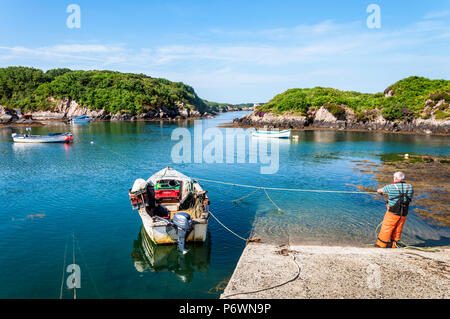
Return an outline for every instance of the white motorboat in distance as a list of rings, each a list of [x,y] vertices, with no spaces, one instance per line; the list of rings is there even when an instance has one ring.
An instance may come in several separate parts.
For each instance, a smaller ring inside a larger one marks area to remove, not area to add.
[[[252,132],[252,136],[258,137],[273,138],[289,138],[291,133],[291,130],[289,129],[280,131],[275,130],[271,130],[273,131],[267,130],[256,130]]]
[[[210,216],[209,209],[210,200],[203,189],[198,182],[172,168],[167,167],[153,175],[148,180],[138,179],[134,182],[133,188],[129,190],[129,195],[132,207],[138,211],[143,223],[144,229],[152,241],[156,244],[171,244],[178,243],[178,249],[184,252],[184,242],[205,242],[207,234],[208,221]]]
[[[83,116],[76,117],[71,119],[70,122],[70,124],[88,124],[90,123],[92,119],[91,118],[86,116],[87,115],[83,115]]]
[[[14,142],[17,143],[69,143],[73,142],[74,138],[72,134],[73,133],[67,132],[69,133],[54,133],[46,135],[37,135],[19,134],[13,133],[12,136]]]

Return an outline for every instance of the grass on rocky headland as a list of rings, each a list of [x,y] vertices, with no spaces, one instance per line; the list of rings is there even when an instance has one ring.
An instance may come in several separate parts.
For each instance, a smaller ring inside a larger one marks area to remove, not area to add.
[[[386,120],[411,120],[415,118],[427,119],[433,116],[437,119],[445,119],[450,117],[450,80],[432,80],[422,77],[412,76],[397,82],[389,87],[383,92],[373,94],[350,91],[343,91],[331,88],[318,87],[312,88],[294,88],[277,95],[267,103],[257,108],[256,112],[271,112],[275,114],[292,113],[307,116],[314,110],[323,106],[331,113],[337,117],[345,113],[345,107],[349,108],[355,112],[360,121],[373,120],[380,113]]]
[[[216,112],[226,109],[231,104],[212,102],[199,98],[193,88],[181,82],[174,82],[160,78],[156,78],[143,74],[124,73],[112,71],[98,70],[85,71],[62,68],[49,70],[45,72],[39,69],[26,67],[13,67],[0,68],[0,104],[11,109],[20,109],[24,112],[42,111],[51,110],[63,99],[75,100],[80,106],[93,110],[103,110],[112,114],[120,113],[133,115],[143,113],[160,108],[170,109],[183,108],[194,109],[202,112]],[[231,105],[237,107],[252,106],[252,104]]]

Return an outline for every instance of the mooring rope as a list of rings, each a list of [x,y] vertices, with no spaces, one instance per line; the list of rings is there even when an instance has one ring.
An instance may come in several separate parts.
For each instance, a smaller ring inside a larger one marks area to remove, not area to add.
[[[231,202],[238,202],[251,196],[261,189],[263,190],[268,198],[275,207],[281,212],[284,211],[272,200],[266,190],[282,191],[299,192],[333,193],[344,194],[356,194],[377,195],[377,192],[359,191],[351,191],[329,190],[305,189],[282,188],[268,187],[250,185],[233,183],[201,178],[192,178],[195,180],[214,183],[218,184],[229,185],[231,186],[227,193],[231,191],[235,187],[252,188],[256,190],[240,198],[234,200]],[[412,249],[431,252],[436,251],[440,251],[432,248],[426,247],[409,246],[402,243],[405,249]],[[90,143],[103,149],[121,157],[127,160],[130,160],[126,155],[119,153],[95,143]],[[216,219],[216,221],[226,229],[239,238],[245,241],[248,240],[238,235],[231,230],[218,220],[217,217],[210,212],[212,216]],[[132,167],[129,163],[120,161],[124,166]],[[378,237],[378,229],[381,224],[375,229]]]
[[[97,294],[100,299],[102,299],[102,297],[99,291],[95,281],[93,278],[92,274],[89,267],[88,266],[85,255],[84,254],[81,249],[81,247],[78,238],[75,238],[76,245],[78,249],[83,260],[83,262],[86,268],[91,281]]]
[[[237,234],[230,229],[226,226],[211,212],[209,212],[214,219],[223,227],[231,233],[235,235],[237,237],[241,239],[246,242],[247,242],[247,239]]]
[[[242,201],[240,200],[242,200],[247,198],[251,196],[260,190],[262,188],[258,188],[254,191],[253,191],[250,193],[244,196],[234,200],[231,201],[235,203]]]
[[[267,197],[276,208],[277,208],[279,212],[285,212],[277,205],[276,204],[270,197],[269,194],[268,194],[266,189],[263,189]]]
[[[214,180],[199,178],[192,178],[195,180],[220,184],[229,185],[240,187],[249,188],[280,191],[304,192],[310,192],[327,193],[331,193],[354,194],[377,194],[377,192],[373,192],[353,191],[348,191],[328,190],[306,189],[279,188],[269,187],[249,185],[233,183],[226,182]]]
[[[306,189],[279,188],[249,185],[233,183],[201,178],[193,178],[191,179],[202,181],[220,184],[227,185],[231,186],[230,191],[234,186],[239,187],[259,189],[281,191],[304,192],[331,193],[352,194],[377,194],[377,192],[355,191],[350,191],[328,190]],[[101,145],[96,143],[93,143],[94,146],[99,147],[114,154],[119,156],[128,161],[132,159],[125,155],[112,150]],[[132,166],[128,162],[124,162],[120,161],[123,165],[135,169],[137,166]],[[253,195],[252,192],[249,196]],[[238,199],[234,201],[239,201]]]
[[[68,235],[66,239],[66,240],[64,256],[64,259],[62,271],[62,275],[60,289],[60,294],[59,299],[62,299],[63,289],[64,279],[66,263],[67,250],[68,246]]]
[[[76,292],[76,280],[79,279],[75,277],[76,272],[74,272],[74,277],[72,281],[74,285],[73,287],[74,291],[74,295],[73,299],[77,299]],[[72,242],[73,248],[73,264],[76,265],[75,254],[75,240],[74,231],[73,234],[73,244]]]

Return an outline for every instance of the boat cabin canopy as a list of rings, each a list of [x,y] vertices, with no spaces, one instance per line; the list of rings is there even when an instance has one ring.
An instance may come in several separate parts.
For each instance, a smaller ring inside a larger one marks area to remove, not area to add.
[[[187,176],[169,167],[167,167],[156,173],[150,177],[146,182],[153,187],[155,191],[155,199],[172,198],[176,198],[178,203],[182,202],[186,199],[188,195],[194,191],[193,180]]]

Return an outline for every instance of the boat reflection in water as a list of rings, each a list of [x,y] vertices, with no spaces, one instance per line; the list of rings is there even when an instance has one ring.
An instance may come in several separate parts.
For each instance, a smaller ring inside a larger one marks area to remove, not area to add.
[[[210,257],[211,251],[210,246],[210,235],[207,236],[206,242],[202,243],[186,243],[186,247],[190,252],[186,254],[181,254],[174,245],[155,245],[151,240],[142,226],[137,239],[133,244],[133,251],[131,255],[134,262],[135,267],[138,272],[144,272],[149,270],[153,272],[172,272],[183,282],[191,282],[194,276],[195,271],[199,271],[206,272],[210,263]]]

